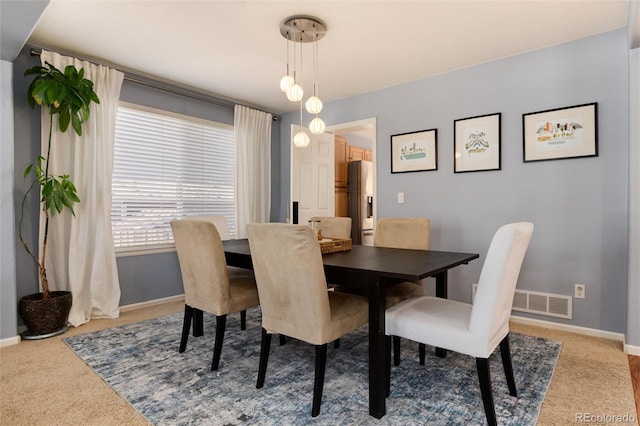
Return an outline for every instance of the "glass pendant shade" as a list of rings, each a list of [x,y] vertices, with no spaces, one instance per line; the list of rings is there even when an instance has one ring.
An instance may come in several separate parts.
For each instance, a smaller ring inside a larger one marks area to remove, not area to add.
[[[291,101],[296,102],[300,101],[302,98],[304,93],[302,87],[296,83],[293,84],[293,85],[286,90],[287,99]]]
[[[294,84],[294,80],[292,76],[288,75],[286,75],[281,79],[280,83],[280,87],[281,91],[286,93],[289,88]]]
[[[306,101],[305,105],[307,112],[311,114],[317,114],[321,112],[323,105],[321,100],[316,96],[312,96]]]
[[[308,135],[303,131],[299,131],[294,137],[294,145],[297,147],[305,147],[309,145],[310,141],[310,139]]]
[[[324,133],[326,127],[324,122],[321,118],[317,117],[311,121],[309,125],[309,129],[312,134],[320,134]]]

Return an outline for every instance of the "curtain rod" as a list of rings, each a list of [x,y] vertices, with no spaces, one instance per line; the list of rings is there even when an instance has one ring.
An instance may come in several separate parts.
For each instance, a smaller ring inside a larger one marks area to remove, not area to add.
[[[212,104],[230,109],[234,109],[234,104],[223,102],[176,90],[156,84],[127,76],[126,72],[120,71],[125,73],[124,80],[137,84],[168,92],[177,95]],[[30,52],[30,56],[40,56],[42,52],[31,47]],[[273,121],[278,121],[279,117],[275,114],[252,107],[248,107],[263,112],[272,114]],[[245,107],[247,105],[238,104]],[[93,60],[88,62],[94,62]]]

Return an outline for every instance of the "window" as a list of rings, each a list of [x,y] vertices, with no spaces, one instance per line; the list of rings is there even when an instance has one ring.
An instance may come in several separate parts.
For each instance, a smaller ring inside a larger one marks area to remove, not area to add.
[[[234,200],[235,156],[233,126],[213,122],[133,105],[121,103],[118,109],[115,138],[111,217],[115,249],[119,252],[169,248],[174,246],[170,220],[192,215],[224,215],[228,223],[230,234],[235,236],[235,204]]]

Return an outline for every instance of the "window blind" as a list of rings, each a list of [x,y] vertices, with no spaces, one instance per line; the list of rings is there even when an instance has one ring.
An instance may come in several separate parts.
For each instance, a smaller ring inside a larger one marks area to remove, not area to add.
[[[221,215],[226,218],[231,236],[235,236],[235,203],[234,199],[235,157],[234,137],[232,126],[174,114],[162,111],[139,108],[122,104],[118,107],[115,137],[111,216],[114,244],[118,251],[170,247],[174,244],[170,221],[176,218],[194,215]]]

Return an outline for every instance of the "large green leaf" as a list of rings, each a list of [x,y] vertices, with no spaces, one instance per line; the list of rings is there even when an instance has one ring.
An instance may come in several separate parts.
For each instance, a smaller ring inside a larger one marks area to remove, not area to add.
[[[99,98],[93,89],[94,85],[91,80],[84,78],[84,69],[77,70],[74,66],[70,65],[65,67],[64,73],[46,61],[45,66],[35,66],[25,71],[25,76],[35,75],[36,76],[30,85],[27,92],[29,105],[33,108],[37,105],[49,107],[51,115],[59,115],[58,119],[60,131],[65,133],[70,124],[76,134],[82,135],[82,124],[90,118],[89,104],[92,102],[99,103]]]

